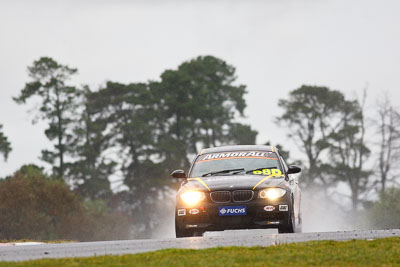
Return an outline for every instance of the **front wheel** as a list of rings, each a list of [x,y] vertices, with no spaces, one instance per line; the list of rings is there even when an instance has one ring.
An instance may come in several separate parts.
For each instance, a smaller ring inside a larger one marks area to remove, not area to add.
[[[195,236],[194,233],[195,235],[194,231],[188,230],[182,230],[178,228],[177,227],[175,231],[176,234],[176,238],[191,237]]]
[[[292,223],[289,223],[289,225],[283,226],[278,227],[278,233],[294,233],[294,231],[295,233],[294,228]]]
[[[203,236],[203,232],[196,231],[184,229],[185,230],[179,229],[177,226],[175,230],[176,234],[176,238],[191,237],[199,237]]]
[[[199,231],[195,231],[191,229],[183,229],[179,227],[176,221],[175,222],[175,228],[176,238],[191,237],[195,237],[202,236],[204,232]]]
[[[299,217],[298,224],[296,226],[295,232],[298,233],[302,233],[302,219],[300,214]]]
[[[283,225],[279,227],[278,228],[278,232],[281,233],[295,233],[296,226],[295,223],[295,219],[294,215],[293,204],[292,204],[289,216],[288,225]]]

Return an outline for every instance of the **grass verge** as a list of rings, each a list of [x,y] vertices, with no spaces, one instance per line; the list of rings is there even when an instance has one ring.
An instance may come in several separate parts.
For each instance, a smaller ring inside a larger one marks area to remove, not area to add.
[[[364,240],[355,240],[343,242],[331,241],[316,241],[301,243],[286,244],[268,247],[228,247],[197,250],[175,249],[170,249],[153,252],[139,254],[118,256],[101,256],[86,258],[77,258],[47,259],[12,263],[10,262],[0,262],[0,266],[8,266],[12,267],[27,266],[276,266],[280,265],[291,266],[304,266],[309,265],[328,266],[380,266],[385,265],[387,266],[400,265],[400,237],[392,237],[394,238],[380,239],[370,241]]]

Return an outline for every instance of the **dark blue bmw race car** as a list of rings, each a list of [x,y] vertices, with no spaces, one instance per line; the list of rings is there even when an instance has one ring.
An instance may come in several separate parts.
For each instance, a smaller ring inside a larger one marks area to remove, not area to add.
[[[176,237],[200,236],[206,231],[218,231],[230,229],[251,229],[278,228],[279,233],[291,233],[301,231],[301,215],[300,206],[301,194],[297,179],[292,175],[301,171],[299,167],[293,165],[288,166],[275,147],[260,145],[252,145],[238,146],[225,146],[205,149],[195,158],[187,174],[182,170],[177,170],[172,173],[172,177],[185,179],[177,193],[176,198],[175,225]]]

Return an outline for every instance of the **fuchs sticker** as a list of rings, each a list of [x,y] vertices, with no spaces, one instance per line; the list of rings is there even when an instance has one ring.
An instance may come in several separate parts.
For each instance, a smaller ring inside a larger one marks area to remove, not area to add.
[[[279,205],[279,211],[288,211],[288,205]]]
[[[265,206],[264,209],[265,211],[270,212],[275,210],[275,207],[274,206],[268,205],[269,206]]]
[[[232,216],[243,215],[247,215],[247,211],[245,206],[223,206],[225,207],[220,207],[218,208],[219,212],[219,216]]]

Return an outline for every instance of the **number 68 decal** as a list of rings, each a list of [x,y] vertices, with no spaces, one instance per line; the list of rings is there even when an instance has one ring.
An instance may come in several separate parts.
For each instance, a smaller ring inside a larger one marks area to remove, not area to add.
[[[275,176],[281,176],[282,174],[282,172],[278,169],[261,169],[263,170],[259,170],[253,171],[253,174],[259,175],[263,175],[270,176],[270,175]]]

